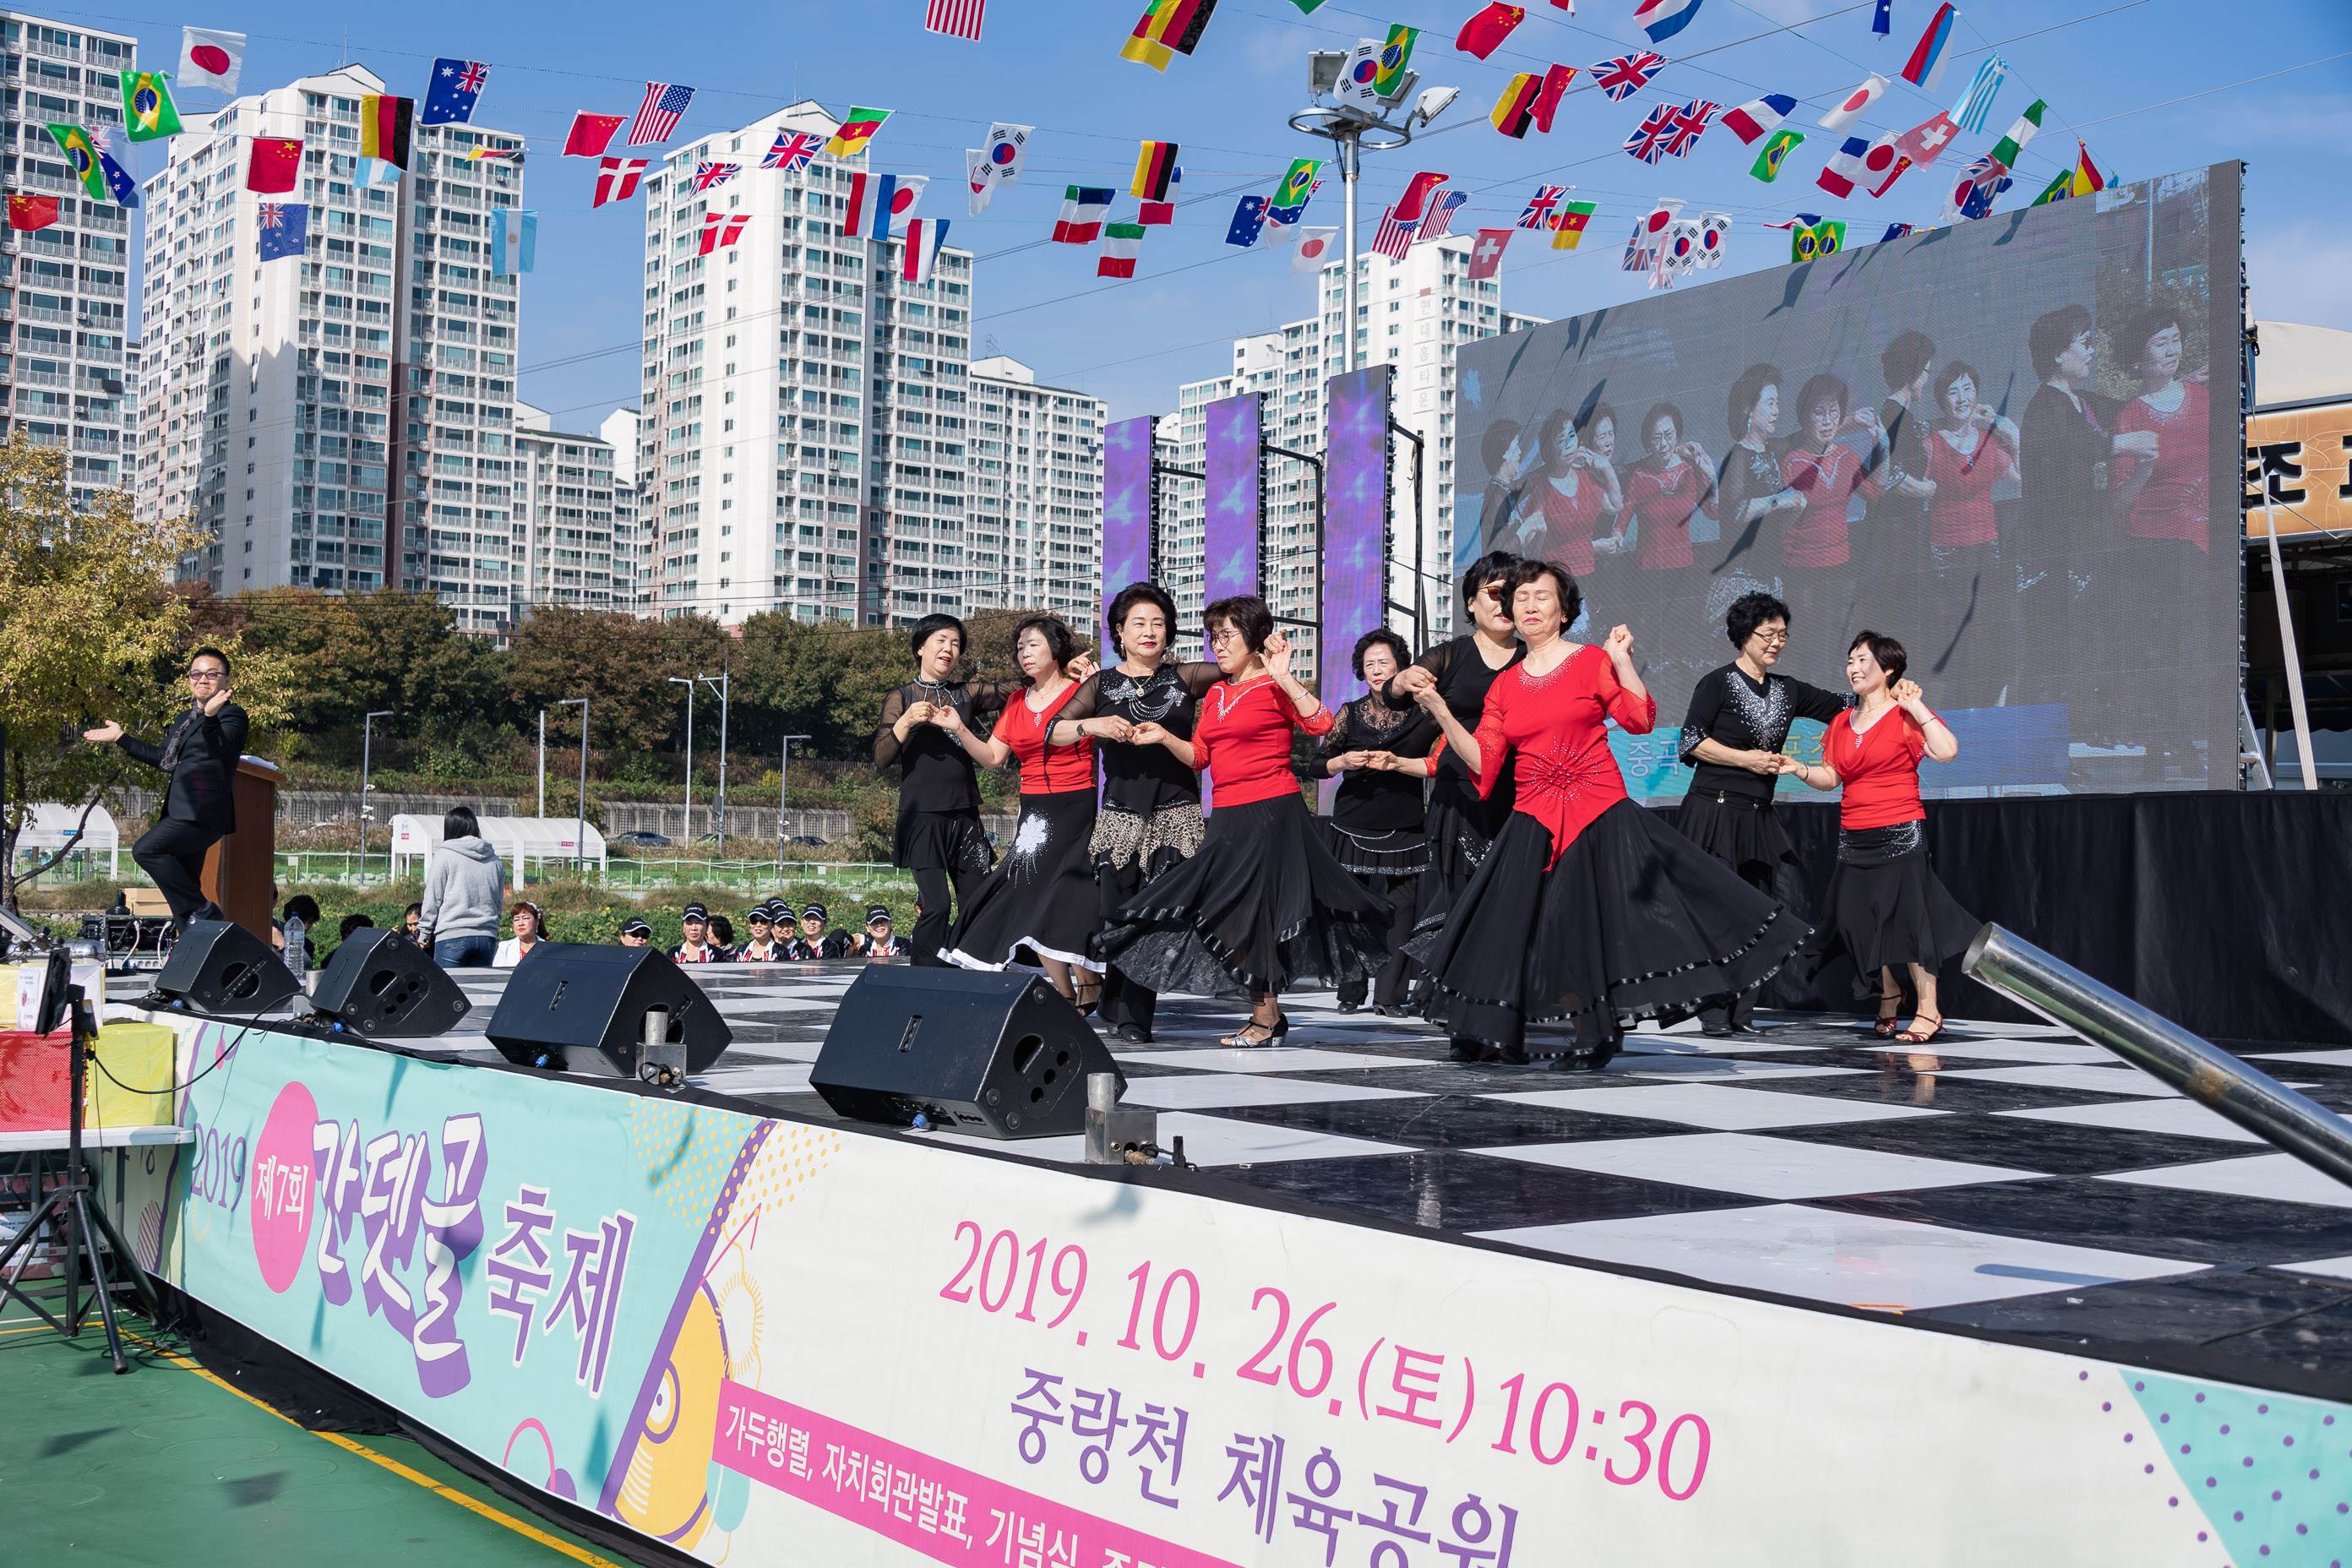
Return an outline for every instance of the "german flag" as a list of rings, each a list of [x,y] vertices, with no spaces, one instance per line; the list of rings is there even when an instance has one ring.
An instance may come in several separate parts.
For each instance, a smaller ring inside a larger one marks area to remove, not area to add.
[[[380,95],[365,95],[362,97],[361,155],[388,163],[406,171],[410,164],[413,123],[415,105],[414,99]]]
[[[1213,12],[1217,0],[1150,0],[1149,7],[1139,20],[1121,52],[1121,57],[1164,71],[1174,54],[1192,55]]]
[[[1522,72],[1517,74],[1497,100],[1489,117],[1498,132],[1515,139],[1523,139],[1534,120],[1536,104],[1543,90],[1544,78],[1532,73]]]
[[[1133,195],[1144,201],[1165,202],[1171,185],[1176,177],[1179,143],[1164,142],[1143,141],[1134,171],[1130,189]]]

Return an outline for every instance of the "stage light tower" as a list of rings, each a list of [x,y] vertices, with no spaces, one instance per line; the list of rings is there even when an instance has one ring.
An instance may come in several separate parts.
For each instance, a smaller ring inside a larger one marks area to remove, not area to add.
[[[1356,319],[1358,305],[1357,190],[1361,150],[1386,151],[1407,146],[1417,129],[1424,129],[1459,96],[1459,88],[1436,87],[1421,93],[1412,109],[1391,120],[1419,83],[1418,72],[1402,71],[1394,92],[1370,104],[1354,101],[1323,102],[1342,89],[1350,52],[1318,50],[1310,53],[1310,96],[1318,100],[1289,117],[1291,128],[1332,141],[1343,180],[1346,280],[1343,369],[1352,371],[1359,367]]]

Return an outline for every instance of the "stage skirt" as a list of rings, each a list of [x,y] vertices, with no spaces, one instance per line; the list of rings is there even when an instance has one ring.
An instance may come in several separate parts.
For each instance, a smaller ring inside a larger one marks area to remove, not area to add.
[[[1432,859],[1428,839],[1421,829],[1406,828],[1364,832],[1341,827],[1328,816],[1315,818],[1327,847],[1344,868],[1357,875],[1392,878],[1416,877],[1426,871]],[[1400,939],[1406,933],[1393,933]]]
[[[1806,907],[1802,868],[1784,826],[1770,802],[1759,802],[1713,792],[1692,791],[1683,800],[1675,820],[1677,830],[1750,886],[1768,893],[1801,917]]]
[[[1876,994],[1880,968],[1917,963],[1932,970],[1966,950],[1983,924],[1959,905],[1931,869],[1921,821],[1916,820],[1879,828],[1840,830],[1838,858],[1826,896],[1822,934],[1809,964],[1814,973],[1841,952],[1851,955],[1857,971],[1857,994]]]
[[[1325,847],[1299,795],[1289,793],[1270,800],[1221,806],[1211,814],[1199,852],[1149,881],[1134,901],[1110,913],[1096,951],[1127,977],[1153,990],[1241,998],[1311,983],[1334,986],[1374,974],[1388,957],[1388,900],[1366,889]]]
[[[1496,834],[1514,814],[1507,799],[1480,801],[1473,787],[1450,775],[1441,774],[1432,791],[1424,828],[1431,858],[1419,888],[1420,923],[1424,926],[1444,916],[1478,871]],[[1498,795],[1510,787],[1507,779]]]
[[[1560,1019],[1575,1023],[1580,1049],[1605,1058],[1623,1018],[1679,1019],[1708,1002],[1733,997],[1768,980],[1811,934],[1801,921],[1772,898],[1748,886],[1682,835],[1630,801],[1618,801],[1583,830],[1551,868],[1550,830],[1530,816],[1514,812],[1449,917],[1436,922],[1424,916],[1405,949],[1433,976],[1430,1017],[1451,1034],[1514,1053],[1524,1049],[1527,1026]]]
[[[1087,946],[1098,914],[1091,845],[1097,816],[1096,795],[1089,789],[1023,795],[1011,847],[964,907],[942,958],[964,968],[996,971],[1009,966],[1024,947],[1037,957],[1091,966]]]
[[[944,869],[958,878],[987,873],[993,858],[977,811],[944,812],[906,810],[898,816],[894,839],[894,865],[909,869]]]

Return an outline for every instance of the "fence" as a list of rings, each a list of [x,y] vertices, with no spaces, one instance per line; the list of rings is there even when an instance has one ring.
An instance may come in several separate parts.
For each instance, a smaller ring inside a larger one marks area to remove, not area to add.
[[[635,893],[675,888],[716,886],[754,891],[813,885],[914,891],[912,873],[886,864],[798,860],[615,859],[601,879],[592,866],[583,880],[619,892]],[[279,852],[275,858],[273,875],[281,888],[299,883],[329,883],[355,888],[384,885],[394,880],[387,854],[350,851]],[[152,885],[143,872],[129,865],[120,878],[108,875],[101,858],[78,851],[28,886]],[[560,871],[553,879],[574,879]]]

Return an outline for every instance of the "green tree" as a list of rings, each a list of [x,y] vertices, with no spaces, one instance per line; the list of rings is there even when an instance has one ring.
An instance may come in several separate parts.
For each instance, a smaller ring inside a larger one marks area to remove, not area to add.
[[[539,709],[549,708],[550,734],[578,738],[577,710],[556,709],[560,700],[588,698],[593,743],[625,752],[646,752],[670,736],[679,689],[667,685],[667,677],[684,672],[669,626],[621,614],[552,605],[538,607],[515,629],[505,668],[505,694],[520,725],[530,730]]]

